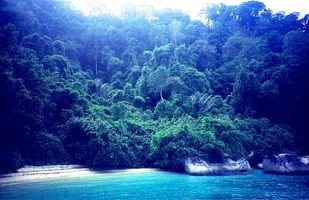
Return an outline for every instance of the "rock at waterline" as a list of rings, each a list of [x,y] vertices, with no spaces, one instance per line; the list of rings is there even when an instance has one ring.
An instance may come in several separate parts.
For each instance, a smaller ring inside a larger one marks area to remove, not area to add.
[[[309,174],[309,156],[299,156],[292,154],[277,154],[279,155],[274,155],[265,157],[263,160],[263,171],[267,173],[271,173],[294,174],[294,173],[299,174]]]
[[[251,167],[249,163],[246,159],[242,159],[235,161],[229,158],[223,163],[207,163],[206,161],[199,159],[194,159],[188,158],[185,162],[185,170],[188,174],[195,175],[220,175],[237,174],[248,173],[252,171]]]
[[[263,164],[261,163],[260,162],[257,166],[258,169],[263,169]]]

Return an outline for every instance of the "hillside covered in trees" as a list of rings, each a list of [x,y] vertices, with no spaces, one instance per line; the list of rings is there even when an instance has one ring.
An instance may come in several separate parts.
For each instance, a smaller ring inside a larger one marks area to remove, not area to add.
[[[96,168],[156,167],[174,170],[183,170],[184,158],[197,157],[213,162],[220,162],[228,157],[235,158],[246,157],[251,151],[255,154],[249,161],[255,166],[265,155],[282,152],[309,153],[309,15],[274,13],[259,1],[249,1],[236,6],[214,5],[203,10],[205,22],[191,20],[189,16],[178,11],[166,10],[147,12],[142,9],[126,8],[120,17],[108,15],[85,16],[71,9],[68,4],[47,0],[15,0],[0,2],[0,173],[14,171],[24,165],[65,164],[74,163]]]

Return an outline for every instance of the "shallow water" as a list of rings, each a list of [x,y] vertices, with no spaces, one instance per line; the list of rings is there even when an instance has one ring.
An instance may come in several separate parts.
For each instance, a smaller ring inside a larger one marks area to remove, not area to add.
[[[15,200],[26,199],[36,200],[63,199],[69,200],[74,199],[152,199],[150,200],[159,199],[309,199],[309,176],[282,176],[267,174],[257,171],[251,174],[245,175],[217,176],[191,176],[184,174],[152,170],[120,170],[107,173],[90,172],[85,173],[81,176],[58,176],[46,178],[18,181],[4,181],[0,179],[0,200],[15,199]]]

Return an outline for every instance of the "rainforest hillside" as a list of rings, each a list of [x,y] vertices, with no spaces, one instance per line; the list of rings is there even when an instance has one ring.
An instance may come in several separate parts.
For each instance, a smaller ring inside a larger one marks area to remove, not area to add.
[[[184,158],[197,157],[213,162],[222,162],[226,157],[236,158],[245,157],[253,151],[253,156],[249,161],[255,166],[265,155],[282,152],[309,153],[309,15],[274,13],[259,1],[248,1],[237,6],[215,5],[201,9],[204,17],[203,21],[191,20],[189,16],[179,11],[165,10],[161,11],[129,8],[123,10],[122,16],[103,15],[85,16],[61,1],[39,0],[1,0],[0,6],[0,173],[14,171],[24,165],[65,164],[73,163],[98,168],[156,167],[182,171]]]

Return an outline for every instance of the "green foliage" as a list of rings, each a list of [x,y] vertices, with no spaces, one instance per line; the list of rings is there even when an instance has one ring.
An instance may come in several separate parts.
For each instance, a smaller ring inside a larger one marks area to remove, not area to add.
[[[154,93],[154,95],[159,95],[159,94],[164,87],[167,81],[168,76],[168,72],[166,68],[162,66],[159,66],[157,69],[150,74],[147,85],[148,85],[150,94],[151,93]]]
[[[65,47],[63,42],[58,40],[57,40],[55,41],[54,41],[52,45],[53,45],[53,53],[56,54],[61,55],[65,55]]]
[[[203,40],[196,40],[190,47],[190,55],[194,57],[193,61],[194,65],[199,71],[204,72],[206,68],[210,69],[215,68],[217,65],[217,55],[216,48],[208,43],[207,41]]]
[[[236,81],[234,85],[233,98],[232,102],[231,102],[235,108],[235,110],[249,116],[254,116],[254,108],[258,94],[259,88],[258,82],[255,74],[251,72],[241,71],[238,76]]]
[[[67,59],[63,56],[59,55],[53,55],[51,56],[47,56],[42,60],[43,66],[44,64],[45,69],[51,72],[54,72],[59,73],[65,77],[68,69],[68,63]]]
[[[33,142],[30,147],[30,155],[28,155],[31,159],[30,163],[36,165],[41,165],[46,163],[53,164],[63,164],[68,163],[71,161],[69,155],[64,148],[62,142],[59,137],[56,136],[48,133],[36,133],[31,140]]]
[[[174,45],[170,43],[169,44],[157,48],[153,51],[153,55],[155,63],[158,66],[165,66],[169,67],[173,63],[174,57]]]
[[[174,113],[173,105],[169,102],[165,100],[161,100],[156,106],[154,110],[154,116],[155,118],[164,117],[170,118],[173,117],[173,111]]]
[[[299,20],[298,14],[271,13],[263,3],[255,1],[244,2],[238,6],[213,5],[202,11],[207,23],[191,20],[189,16],[178,11],[165,10],[142,14],[134,10],[125,10],[121,18],[109,15],[96,15],[88,18],[70,9],[69,5],[56,1],[19,0],[0,3],[0,116],[0,173],[15,171],[24,165],[79,163],[95,168],[115,168],[153,166],[183,171],[184,158],[199,157],[212,162],[221,162],[230,157],[237,159],[245,157],[253,150],[254,156],[250,161],[255,165],[267,154],[286,152],[308,153],[309,110],[308,51],[309,44],[308,27],[308,15]]]
[[[159,167],[170,168],[181,170],[185,159],[189,157],[201,157],[212,162],[221,162],[227,157],[231,157],[235,159],[246,157],[252,150],[255,156],[250,160],[256,164],[261,160],[264,155],[288,150],[293,147],[293,136],[285,129],[277,125],[272,125],[268,120],[264,119],[257,120],[255,119],[231,119],[227,116],[214,117],[213,115],[196,120],[191,119],[193,118],[184,117],[171,121],[159,122],[165,125],[157,130],[152,140],[152,159],[154,159],[155,165]]]

